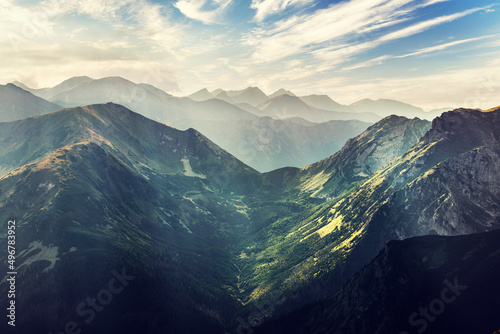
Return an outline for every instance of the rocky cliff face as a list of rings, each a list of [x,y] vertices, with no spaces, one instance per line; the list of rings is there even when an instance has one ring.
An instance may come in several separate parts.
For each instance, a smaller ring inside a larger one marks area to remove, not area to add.
[[[491,147],[480,147],[441,163],[392,196],[386,206],[388,211],[383,211],[395,225],[394,235],[399,239],[414,235],[427,234],[452,235],[474,233],[486,231],[500,227],[500,157],[499,152]],[[396,210],[399,214],[394,214]]]
[[[404,117],[392,115],[387,117],[370,127],[360,135],[349,140],[339,152],[328,158],[304,168],[299,175],[301,182],[301,188],[313,193],[316,197],[334,197],[345,191],[356,183],[367,179],[377,171],[404,153],[417,143],[420,139],[431,127],[431,123],[417,118],[411,119]],[[317,180],[317,175],[321,175],[321,180]]]
[[[500,227],[500,144],[498,128],[500,112],[483,113],[479,111],[462,109],[446,113],[434,120],[432,129],[424,136],[417,150],[410,152],[402,158],[400,163],[405,168],[394,166],[392,172],[385,174],[385,182],[390,182],[395,189],[373,217],[373,224],[369,229],[376,232],[379,243],[394,239],[401,239],[413,236],[427,234],[456,235],[489,231]]]

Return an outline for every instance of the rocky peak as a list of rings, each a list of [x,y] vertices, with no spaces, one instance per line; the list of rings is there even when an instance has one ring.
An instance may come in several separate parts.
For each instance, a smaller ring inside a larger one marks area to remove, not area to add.
[[[493,144],[499,142],[499,135],[497,126],[500,121],[500,109],[495,110],[488,112],[482,112],[481,110],[460,108],[443,113],[440,117],[435,118],[432,123],[432,127],[423,139],[426,144],[439,141],[446,139],[453,141],[461,142],[464,138],[463,134],[467,134],[467,139],[471,144],[475,143],[479,146],[486,143]]]

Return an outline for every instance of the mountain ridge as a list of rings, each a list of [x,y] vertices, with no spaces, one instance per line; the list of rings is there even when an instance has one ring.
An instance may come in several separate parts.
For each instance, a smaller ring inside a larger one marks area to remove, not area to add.
[[[37,116],[57,110],[62,109],[62,107],[56,104],[46,101],[30,92],[13,84],[9,84],[5,85],[0,85],[0,122],[7,122],[14,121],[25,118]]]

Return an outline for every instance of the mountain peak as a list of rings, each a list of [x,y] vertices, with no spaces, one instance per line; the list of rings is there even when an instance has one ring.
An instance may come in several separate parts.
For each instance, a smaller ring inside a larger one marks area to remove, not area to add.
[[[136,84],[129,80],[119,76],[109,76],[111,77],[106,77],[94,80],[94,81],[98,82],[102,82],[112,84],[131,84],[135,85]]]
[[[229,103],[233,104],[235,103],[231,97],[230,97],[226,91],[222,91],[216,95],[215,98]]]
[[[352,112],[352,109],[344,105],[340,104],[332,99],[327,95],[320,95],[312,94],[314,95],[302,96],[299,98],[306,103],[316,108],[324,110],[337,111]]]
[[[295,109],[308,110],[313,109],[307,105],[307,104],[297,97],[285,94],[283,95],[279,95],[269,99],[257,106],[258,109],[264,110],[275,109],[282,110],[283,108],[290,109],[290,108]]]
[[[446,138],[458,143],[462,141],[463,133],[470,133],[469,141],[471,142],[495,139],[498,141],[498,132],[496,126],[500,121],[500,109],[495,109],[488,112],[484,112],[478,109],[473,109],[459,108],[444,113],[440,116],[435,118],[432,123],[432,128],[423,139],[427,142],[439,141]]]
[[[65,80],[58,85],[54,86],[56,87],[60,86],[77,85],[95,80],[87,76],[76,76]]]
[[[351,104],[352,105],[357,105],[362,103],[371,102],[375,102],[375,101],[369,98],[366,98],[359,100]]]
[[[230,95],[232,100],[236,103],[247,103],[253,106],[256,106],[268,99],[267,95],[261,91],[258,87],[251,87],[251,86],[241,91],[234,92]]]
[[[415,145],[429,129],[431,125],[429,121],[421,120],[417,118],[411,119],[401,116],[391,115],[370,126],[362,133],[356,137],[349,139],[341,150],[327,158],[302,169],[300,177],[306,180],[305,189],[316,192],[313,196],[330,196],[335,197],[344,191],[355,182],[367,178]],[[322,182],[312,177],[304,177],[304,175],[322,175]]]
[[[263,92],[260,90],[261,89],[255,86],[249,86],[242,91],[251,91],[251,90]]]
[[[388,116],[387,116],[380,121],[381,122],[396,122],[400,120],[406,120],[411,119],[405,116],[403,116],[392,114]],[[416,116],[415,118],[417,118]]]
[[[195,101],[199,101],[197,102],[203,101],[214,98],[214,96],[205,88],[204,88],[200,90],[187,96],[189,98]]]
[[[297,97],[292,95],[287,94],[284,94],[276,96],[269,100],[285,100],[296,101],[301,100]]]
[[[281,95],[285,95],[296,96],[294,93],[288,90],[286,90],[282,88],[280,88],[280,89],[276,91],[270,95],[269,94],[269,98],[273,98]]]

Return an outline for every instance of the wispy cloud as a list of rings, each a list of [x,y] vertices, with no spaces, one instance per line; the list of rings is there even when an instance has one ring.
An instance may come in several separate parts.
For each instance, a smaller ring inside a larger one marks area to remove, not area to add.
[[[256,13],[254,19],[259,22],[263,21],[263,20],[272,15],[283,11],[290,7],[299,7],[304,6],[313,2],[315,0],[252,0],[251,8],[256,9]]]
[[[339,45],[360,44],[360,37],[364,40],[374,40],[377,32],[403,22],[410,19],[410,15],[416,8],[411,0],[394,0],[390,1],[384,0],[353,0],[332,5],[327,8],[317,10],[313,13],[296,16],[279,21],[270,26],[257,29],[247,36],[246,43],[256,49],[253,55],[254,60],[268,62],[305,52],[310,52],[331,47],[327,44],[334,45]],[[422,7],[425,3],[417,6]],[[436,3],[432,1],[427,4]]]
[[[436,18],[421,22],[397,31],[387,34],[379,39],[380,42],[384,42],[402,38],[417,34],[434,27],[446,23],[451,22],[458,19],[473,13],[489,8],[490,6],[486,7],[476,8],[457,13],[450,15],[441,16]]]
[[[383,63],[383,61],[389,59],[394,58],[393,56],[385,55],[364,62],[353,65],[352,65],[341,69],[345,71],[356,69],[370,67],[374,65],[378,65]]]
[[[403,55],[385,55],[366,61],[356,64],[352,65],[342,68],[343,71],[347,71],[356,69],[369,67],[382,64],[385,60],[405,58],[409,57],[422,55],[436,52],[444,50],[461,44],[470,43],[498,36],[496,35],[488,35],[484,36],[450,42],[437,45],[420,49]]]
[[[340,64],[350,60],[352,56],[371,50],[387,42],[412,36],[447,22],[451,22],[467,15],[484,10],[489,7],[482,7],[468,10],[450,15],[442,16],[417,23],[401,29],[393,31],[374,39],[359,43],[358,41],[342,47],[342,48],[329,47],[320,49],[320,50],[314,53],[317,57],[328,61],[332,64]],[[384,59],[379,58],[375,61],[369,61],[345,68],[343,70],[367,67],[376,64],[382,60],[385,60],[392,57],[388,56]],[[431,49],[427,50],[421,50],[422,53],[431,52],[434,50]],[[454,46],[451,43],[450,45],[444,46],[444,48]]]
[[[183,14],[188,18],[202,22],[206,24],[212,24],[221,22],[221,17],[226,8],[231,4],[232,0],[215,0],[211,1],[203,0],[180,0],[173,5]],[[209,6],[213,7],[213,9],[205,9]]]
[[[403,55],[394,57],[397,58],[403,58],[425,54],[443,50],[451,47],[467,43],[469,43],[497,36],[498,35],[486,35],[488,36],[483,36],[479,37],[460,40],[442,44],[430,47],[425,48]]]
[[[255,48],[252,56],[253,62],[271,62],[286,58],[309,54],[323,61],[328,61],[332,67],[350,60],[351,56],[374,49],[384,43],[414,35],[430,29],[437,26],[489,8],[491,6],[471,9],[449,15],[445,15],[419,22],[397,30],[390,31],[394,26],[402,24],[413,19],[414,12],[418,9],[445,1],[446,0],[433,0],[417,3],[411,0],[394,0],[390,1],[382,0],[351,0],[322,9],[308,15],[294,16],[277,22],[270,26],[255,29],[245,39],[246,44]]]

